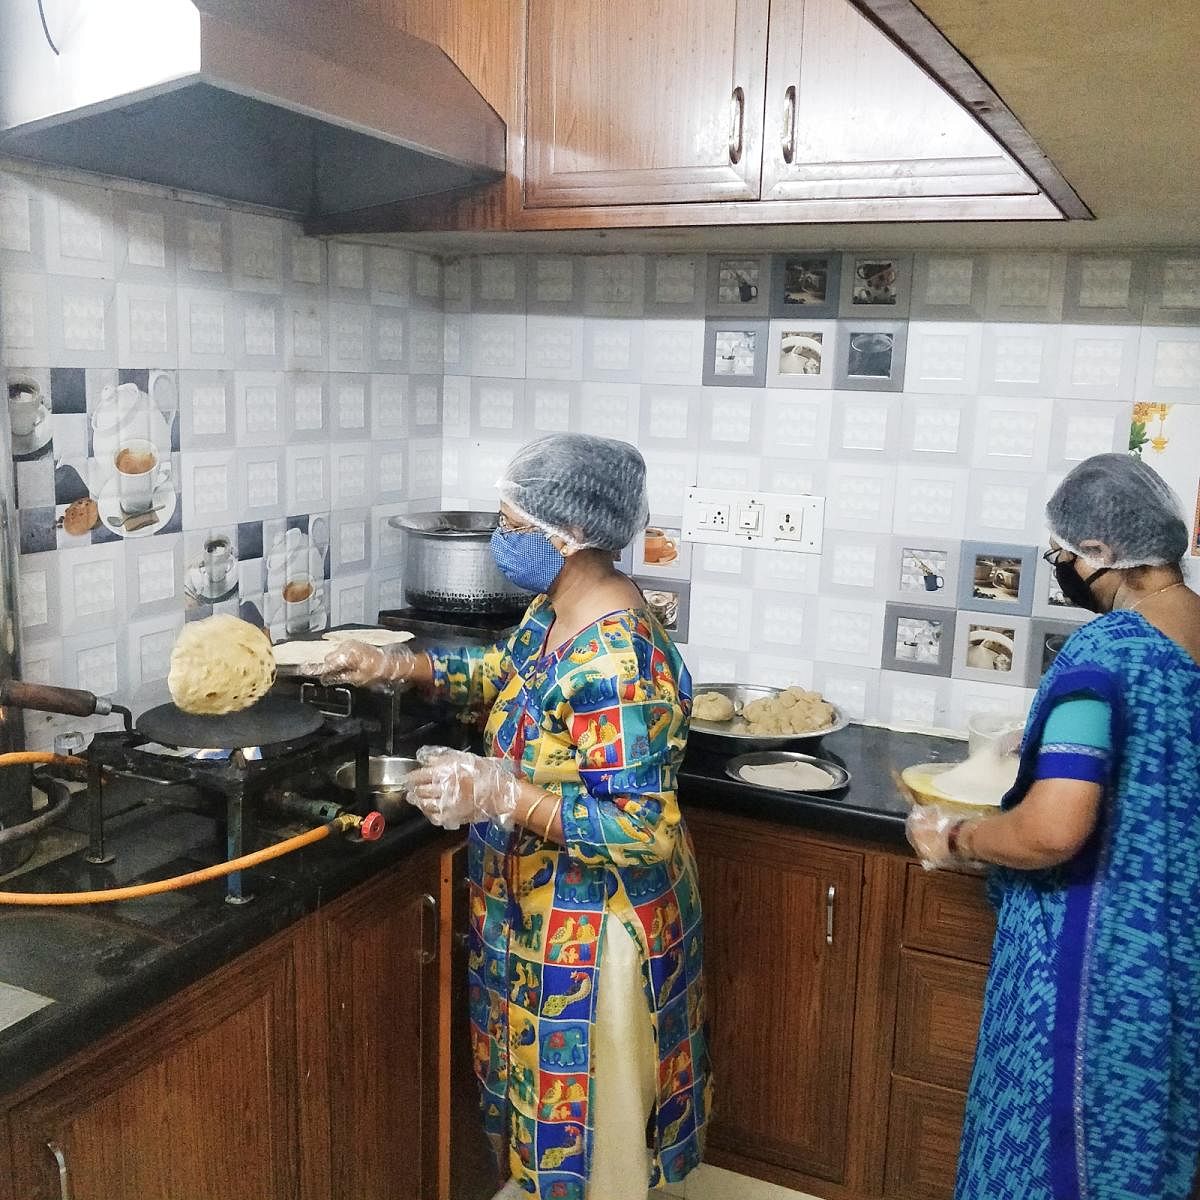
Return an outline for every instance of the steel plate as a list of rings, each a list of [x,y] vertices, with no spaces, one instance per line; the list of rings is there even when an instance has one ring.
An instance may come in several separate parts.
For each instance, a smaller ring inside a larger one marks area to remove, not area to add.
[[[185,713],[172,703],[157,706],[142,714],[135,723],[138,732],[149,739],[170,746],[203,749],[237,749],[291,742],[310,735],[320,729],[324,722],[324,715],[314,707],[282,697],[269,695],[240,711],[216,716]]]
[[[754,748],[769,749],[786,745],[797,741],[814,740],[847,727],[850,722],[848,717],[834,704],[834,721],[827,727],[807,732],[775,735],[749,733],[740,715],[745,704],[757,699],[778,696],[785,689],[761,685],[747,685],[731,683],[705,683],[694,685],[693,696],[707,692],[716,692],[726,696],[735,704],[735,716],[729,722],[715,722],[693,719],[690,727],[692,733],[721,744],[729,750],[747,751]]]
[[[736,781],[750,786],[797,795],[812,794],[823,794],[844,789],[850,783],[850,775],[843,767],[829,760],[796,752],[786,751],[762,751],[739,756],[728,761],[726,765],[726,774]],[[821,769],[832,777],[829,786],[800,789],[778,788],[763,784],[754,784],[743,778],[740,773],[743,767],[769,765],[788,762],[805,762]]]

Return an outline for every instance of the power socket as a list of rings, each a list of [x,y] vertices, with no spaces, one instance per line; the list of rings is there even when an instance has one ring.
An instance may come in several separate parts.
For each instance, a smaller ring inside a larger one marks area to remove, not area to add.
[[[704,523],[706,528],[718,532],[728,532],[730,527],[729,520],[730,509],[724,505],[715,504],[708,507],[706,519]]]

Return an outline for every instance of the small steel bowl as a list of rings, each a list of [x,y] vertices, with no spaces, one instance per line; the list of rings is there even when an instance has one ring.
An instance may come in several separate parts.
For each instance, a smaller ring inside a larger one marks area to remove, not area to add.
[[[414,758],[390,756],[370,756],[368,764],[368,791],[375,796],[402,796],[406,789],[405,780],[419,765]],[[339,765],[332,773],[333,782],[340,788],[351,792],[355,790],[355,760],[349,760]]]

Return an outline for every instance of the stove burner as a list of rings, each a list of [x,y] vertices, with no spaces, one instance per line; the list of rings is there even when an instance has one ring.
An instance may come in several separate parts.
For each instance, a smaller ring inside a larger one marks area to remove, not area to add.
[[[140,733],[110,732],[96,734],[87,750],[88,776],[89,836],[88,862],[111,863],[104,844],[103,789],[105,771],[165,786],[182,784],[217,797],[225,803],[227,858],[234,859],[244,854],[247,821],[253,819],[244,802],[261,799],[268,789],[312,772],[319,772],[352,758],[356,764],[354,809],[362,815],[370,809],[368,785],[369,748],[366,727],[358,719],[328,716],[315,711],[316,727],[304,735],[255,747],[234,747],[224,757],[199,757],[152,741]],[[227,875],[227,902],[240,904],[252,898],[243,893],[241,871]]]

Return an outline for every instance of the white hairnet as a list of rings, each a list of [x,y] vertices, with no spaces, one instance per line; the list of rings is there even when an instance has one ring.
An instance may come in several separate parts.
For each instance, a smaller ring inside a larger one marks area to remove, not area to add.
[[[1085,460],[1069,473],[1051,497],[1045,510],[1050,531],[1062,546],[1091,564],[1121,569],[1143,566],[1178,564],[1189,548],[1189,534],[1178,498],[1159,474],[1135,456],[1120,453],[1104,453]],[[1085,542],[1102,541],[1112,552],[1112,561],[1103,562],[1079,549]]]
[[[629,544],[648,522],[645,463],[640,453],[629,443],[585,434],[557,434],[543,437],[522,448],[509,463],[497,485],[502,499],[533,525],[575,547],[619,551]]]

